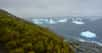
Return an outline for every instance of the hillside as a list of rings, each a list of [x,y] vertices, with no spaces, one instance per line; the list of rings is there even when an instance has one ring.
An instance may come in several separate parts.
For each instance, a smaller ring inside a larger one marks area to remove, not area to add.
[[[13,15],[3,10],[0,10],[0,44],[1,44],[5,45],[2,47],[5,47],[5,50],[9,51],[6,53],[74,53],[73,49],[74,50],[69,43],[64,42],[63,39],[62,39],[59,37],[54,33],[45,28],[43,28],[35,24],[28,22]]]

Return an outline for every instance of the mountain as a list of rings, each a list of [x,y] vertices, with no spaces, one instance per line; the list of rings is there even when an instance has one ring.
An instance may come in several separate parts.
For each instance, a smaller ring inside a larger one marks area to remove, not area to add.
[[[72,48],[72,47],[68,42],[64,42],[64,40],[60,37],[48,29],[44,28],[40,26],[24,20],[25,19],[20,19],[20,18],[11,14],[6,11],[0,9],[0,44],[4,45],[0,47],[0,48],[4,47],[5,49],[3,50],[8,51],[5,53],[74,53],[74,48]],[[0,51],[2,51],[1,49]]]

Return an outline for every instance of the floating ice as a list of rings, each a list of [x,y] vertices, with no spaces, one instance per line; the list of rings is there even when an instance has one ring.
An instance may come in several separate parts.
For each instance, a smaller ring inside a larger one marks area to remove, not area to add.
[[[51,19],[49,20],[49,24],[56,24],[57,22]]]
[[[96,34],[90,31],[83,31],[85,32],[81,32],[80,35],[87,38],[95,38],[96,36]]]
[[[32,22],[36,24],[56,24],[57,22],[52,19],[32,19]]]
[[[82,42],[86,42],[86,40],[80,38],[79,41]]]
[[[84,22],[80,21],[72,21],[72,23],[77,24],[86,24]]]
[[[69,20],[65,19],[61,19],[56,22],[67,22]]]
[[[46,19],[32,19],[32,21],[36,24],[42,24],[46,22],[48,22],[48,20]]]
[[[32,19],[32,22],[36,24],[55,24],[60,23],[67,22],[67,19],[60,19],[56,20],[52,19],[47,19],[44,18],[40,19]]]
[[[43,23],[38,21],[34,21],[35,24],[43,24]]]

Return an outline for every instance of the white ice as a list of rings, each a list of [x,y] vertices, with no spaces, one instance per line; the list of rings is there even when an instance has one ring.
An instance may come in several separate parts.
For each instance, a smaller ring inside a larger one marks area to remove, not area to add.
[[[95,38],[96,36],[96,34],[88,30],[88,31],[81,32],[80,35],[87,38]]]
[[[77,24],[86,24],[84,22],[80,21],[72,21],[72,23]]]
[[[69,20],[65,19],[61,19],[56,22],[67,22]]]
[[[51,24],[56,24],[58,22],[53,21],[55,20],[50,19],[49,22]]]

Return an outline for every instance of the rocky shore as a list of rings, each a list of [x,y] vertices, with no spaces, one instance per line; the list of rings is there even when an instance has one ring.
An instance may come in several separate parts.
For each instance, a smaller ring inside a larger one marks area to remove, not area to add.
[[[102,51],[102,46],[95,44],[97,43],[86,42],[74,41],[71,42],[71,43],[74,48],[77,48],[75,49],[76,53],[101,53]]]

